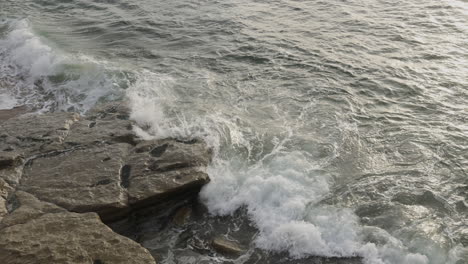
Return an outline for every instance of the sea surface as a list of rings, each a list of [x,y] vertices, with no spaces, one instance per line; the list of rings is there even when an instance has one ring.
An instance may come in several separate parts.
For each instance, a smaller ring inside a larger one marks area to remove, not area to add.
[[[468,2],[464,0],[269,0],[0,0],[0,110],[27,104],[37,112],[70,111],[85,112],[96,103],[115,100],[128,100],[132,107],[132,118],[138,122],[137,133],[144,138],[202,137],[215,149],[215,158],[207,170],[212,180],[202,191],[200,198],[214,216],[230,215],[242,207],[258,231],[250,246],[270,252],[284,252],[294,259],[316,256],[362,256],[366,264],[468,264]],[[162,263],[179,263],[175,256],[165,258]],[[243,263],[241,257],[232,263]]]

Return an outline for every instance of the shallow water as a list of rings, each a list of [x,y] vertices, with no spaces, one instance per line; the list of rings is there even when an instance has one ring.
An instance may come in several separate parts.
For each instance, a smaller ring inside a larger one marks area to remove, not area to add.
[[[86,111],[97,102],[127,98],[132,103],[133,117],[141,126],[135,130],[145,137],[189,136],[205,138],[215,149],[215,158],[208,170],[212,181],[201,193],[202,200],[214,215],[228,215],[243,207],[259,231],[252,246],[278,252],[286,252],[296,259],[311,256],[363,256],[366,263],[468,263],[468,3],[459,0],[397,1],[386,0],[314,1],[187,1],[114,0],[110,1],[0,0],[0,109],[27,104],[39,111]]]

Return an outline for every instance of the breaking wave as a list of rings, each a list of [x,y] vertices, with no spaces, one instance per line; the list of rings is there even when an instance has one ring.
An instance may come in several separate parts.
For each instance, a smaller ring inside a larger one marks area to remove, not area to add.
[[[201,192],[201,198],[213,215],[229,215],[241,208],[245,208],[259,232],[255,239],[255,246],[269,251],[282,252],[287,251],[292,258],[301,258],[310,256],[341,257],[362,256],[366,264],[419,264],[438,263],[431,260],[425,255],[407,247],[404,242],[380,228],[361,225],[360,220],[351,209],[328,205],[321,205],[320,201],[331,194],[330,190],[333,186],[334,180],[322,170],[323,163],[334,158],[334,154],[324,160],[315,160],[310,153],[292,145],[296,135],[294,125],[283,123],[278,131],[263,132],[257,131],[240,116],[226,113],[213,106],[211,113],[197,114],[195,109],[186,112],[181,101],[171,88],[177,81],[167,76],[146,72],[128,91],[127,95],[133,110],[132,117],[140,126],[135,128],[138,134],[147,139],[173,137],[195,137],[204,138],[215,150],[215,157],[208,169],[211,181]],[[443,258],[446,263],[454,263],[458,260],[456,248]],[[285,120],[279,115],[277,120]]]
[[[128,83],[120,83],[124,80],[120,77],[123,73],[105,61],[99,61],[91,57],[80,54],[71,54],[64,52],[53,46],[35,32],[28,21],[29,20],[6,20],[0,21],[0,91],[3,95],[0,99],[0,108],[11,108],[18,105],[28,105],[38,111],[58,111],[62,110],[85,112],[99,100],[105,98],[112,100],[122,95],[121,91]]]

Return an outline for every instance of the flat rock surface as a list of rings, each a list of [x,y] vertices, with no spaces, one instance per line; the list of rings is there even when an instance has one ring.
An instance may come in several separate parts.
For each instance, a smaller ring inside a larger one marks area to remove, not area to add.
[[[5,121],[14,117],[19,116],[26,113],[30,111],[30,109],[26,105],[15,107],[11,109],[0,109],[0,123],[4,122]]]
[[[209,181],[208,175],[202,170],[210,163],[211,152],[203,141],[196,141],[184,142],[173,140],[160,140],[143,142],[135,147],[129,156],[128,165],[128,180],[129,200],[131,204],[137,203],[148,199],[163,198],[171,194],[190,189],[198,189]]]
[[[79,115],[74,113],[50,113],[52,114],[34,115],[30,114],[9,119],[0,125],[0,151],[11,151],[15,150],[19,153],[27,157],[47,152],[55,148],[56,144],[60,144],[68,134],[71,125],[79,120]]]
[[[59,152],[51,156],[40,157],[33,160],[30,164],[26,164],[23,173],[20,189],[31,193],[42,200],[54,203],[71,211],[78,212],[98,212],[105,209],[114,208],[123,208],[127,206],[127,195],[125,190],[121,186],[120,173],[121,169],[124,165],[124,160],[129,148],[129,144],[115,144],[102,147],[97,147],[78,149],[74,149],[63,153]]]

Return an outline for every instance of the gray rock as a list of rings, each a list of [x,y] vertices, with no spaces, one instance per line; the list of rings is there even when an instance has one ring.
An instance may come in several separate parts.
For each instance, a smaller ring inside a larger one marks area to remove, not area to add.
[[[244,251],[238,243],[234,241],[229,240],[223,237],[215,237],[217,238],[213,239],[212,244],[213,248],[219,253],[233,256],[242,254],[243,250]]]
[[[13,188],[9,186],[6,182],[1,179],[0,180],[0,222],[2,221],[3,217],[7,215],[8,213],[7,206],[6,202],[10,193],[13,191]]]
[[[96,213],[108,224],[126,215],[133,219],[135,215],[162,214],[161,219],[174,216],[173,211],[190,201],[194,201],[201,187],[210,181],[205,170],[211,159],[212,152],[203,141],[170,139],[146,141],[138,138],[133,131],[133,123],[129,118],[128,107],[124,104],[106,104],[93,109],[84,117],[70,113],[54,113],[42,115],[27,115],[12,117],[0,124],[0,263],[155,263],[149,253],[139,245],[114,233],[100,221]],[[186,225],[191,217],[191,210],[177,212],[175,225]]]
[[[134,145],[138,140],[138,139],[132,130],[132,122],[125,120],[99,120],[95,121],[87,120],[80,120],[73,125],[69,134],[64,141],[66,147],[81,146],[90,146],[98,144],[126,143]]]
[[[117,234],[101,222],[96,213],[81,214],[68,212],[52,204],[44,203],[25,193],[20,193],[17,198],[21,206],[3,220],[9,224],[0,227],[0,263],[16,264],[33,263],[79,264],[108,263],[131,263],[152,264],[156,263],[147,250],[135,242]]]
[[[180,142],[182,141],[168,140],[148,141],[138,144],[130,155],[128,161],[128,184],[129,200],[130,204],[135,204],[151,200],[161,200],[179,192],[192,190],[197,191],[205,184],[209,182],[209,178],[204,169],[210,161],[211,157],[211,152],[204,142],[200,141]]]
[[[4,169],[0,169],[0,179],[3,180],[12,186],[16,186],[18,184],[22,174],[22,165],[21,165],[17,167],[8,168]]]
[[[1,123],[11,118],[22,115],[32,110],[27,106],[26,105],[22,105],[22,106],[15,107],[11,109],[0,109],[0,123]]]
[[[78,149],[65,152],[58,152],[53,155],[37,158],[25,166],[20,189],[31,193],[42,200],[56,204],[71,211],[78,212],[97,212],[103,214],[127,207],[127,196],[126,191],[121,185],[121,169],[125,162],[124,160],[130,146],[127,144],[115,144],[98,147]]]
[[[24,224],[33,219],[35,219],[47,213],[67,212],[66,210],[53,204],[40,201],[37,198],[30,194],[22,191],[17,191],[9,200],[10,205],[11,209],[11,213],[7,215],[4,219],[0,224],[0,230],[7,227],[22,224]]]
[[[204,142],[197,140],[183,141],[172,139],[153,141],[143,141],[136,136],[132,129],[133,122],[128,120],[129,114],[126,104],[106,104],[91,110],[87,117],[80,117],[76,114],[64,113],[57,113],[33,116],[29,115],[12,118],[1,125],[0,134],[6,139],[0,146],[9,151],[0,152],[0,178],[16,188],[30,193],[42,200],[53,203],[73,212],[96,212],[107,221],[121,216],[131,211],[133,207],[141,207],[150,206],[168,199],[176,199],[179,193],[191,193],[195,196],[203,185],[210,181],[204,170],[211,158],[211,152]]]
[[[61,144],[68,133],[71,125],[79,120],[79,115],[74,113],[52,113],[54,114],[34,115],[25,115],[9,119],[0,125],[0,136],[3,140],[0,143],[0,151],[15,150],[26,158],[55,149],[56,145]]]
[[[87,119],[92,120],[129,120],[130,114],[130,108],[127,102],[122,101],[120,102],[111,102],[98,105],[89,110],[86,114]]]
[[[22,156],[16,151],[10,151],[6,152],[4,151],[0,151],[0,180],[3,180],[12,185],[16,185],[19,181],[22,174],[22,167],[24,160]]]
[[[23,160],[22,156],[18,153],[14,151],[4,152],[6,151],[1,151],[0,154],[0,169],[4,169],[16,167],[22,164]]]

